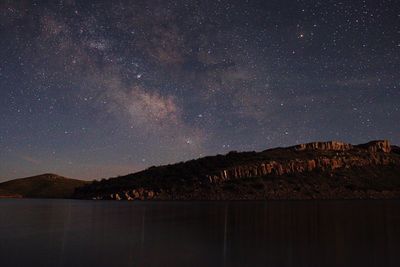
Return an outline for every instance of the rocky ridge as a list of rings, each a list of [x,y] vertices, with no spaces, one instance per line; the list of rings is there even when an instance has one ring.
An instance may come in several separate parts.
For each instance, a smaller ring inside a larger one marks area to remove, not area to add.
[[[365,144],[355,145],[337,141],[307,143],[285,148],[270,149],[260,152],[231,152],[224,156],[220,155],[171,165],[150,168],[141,172],[121,177],[98,181],[78,189],[75,196],[80,198],[124,200],[172,200],[176,199],[189,200],[193,199],[202,200],[255,199],[296,199],[369,198],[395,198],[400,197],[400,157],[397,146],[392,148],[388,140],[377,140]]]
[[[302,144],[288,148],[297,151],[304,151],[308,150],[317,151],[339,151],[333,157],[319,156],[313,159],[295,159],[282,162],[278,162],[274,160],[241,166],[238,166],[222,170],[213,175],[208,175],[207,177],[211,183],[219,182],[228,180],[255,177],[261,177],[272,174],[279,176],[287,174],[293,174],[306,172],[310,172],[316,170],[326,171],[327,170],[332,171],[336,169],[377,165],[389,165],[395,161],[386,154],[378,154],[378,152],[390,153],[391,149],[390,144],[386,139],[381,141],[373,141],[367,144],[356,147],[371,152],[370,157],[366,158],[356,154],[342,153],[341,152],[347,152],[356,149],[353,145],[337,141],[323,142],[317,142]]]

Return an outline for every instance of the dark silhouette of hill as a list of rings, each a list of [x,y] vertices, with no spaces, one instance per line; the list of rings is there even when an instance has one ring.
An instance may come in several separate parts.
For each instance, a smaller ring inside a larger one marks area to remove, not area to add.
[[[11,180],[6,182],[0,183],[0,197],[9,197],[32,198],[70,198],[77,187],[82,186],[88,182],[84,181],[62,177],[54,174],[44,174],[25,178]]]
[[[149,168],[143,171],[119,177],[95,181],[77,189],[74,196],[78,198],[95,199],[136,200],[155,199],[159,200],[192,199],[204,200],[225,199],[334,199],[357,198],[400,198],[400,151],[398,147],[390,145],[388,141],[382,140],[359,145],[353,145],[337,141],[308,143],[286,148],[279,148],[271,149],[260,152],[231,152],[225,155],[211,156],[170,165]]]

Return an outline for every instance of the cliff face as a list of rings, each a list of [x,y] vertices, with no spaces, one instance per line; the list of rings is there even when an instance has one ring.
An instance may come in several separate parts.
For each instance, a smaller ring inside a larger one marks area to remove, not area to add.
[[[338,151],[333,157],[319,156],[313,159],[293,159],[281,162],[275,160],[240,166],[236,166],[231,168],[222,170],[215,174],[207,175],[208,180],[212,183],[235,179],[239,179],[253,177],[261,177],[273,174],[279,176],[289,174],[293,174],[306,172],[310,172],[315,170],[324,171],[332,171],[341,168],[346,168],[370,166],[377,165],[387,165],[395,163],[394,159],[387,154],[391,151],[390,143],[386,140],[381,141],[373,141],[363,145],[354,147],[353,145],[341,142],[334,141],[328,142],[315,142],[306,144],[302,144],[292,147],[295,151],[303,151],[307,150],[318,151]],[[356,152],[367,152],[370,152],[367,158],[364,154],[355,153]],[[382,154],[377,152],[384,152]],[[354,153],[350,153],[352,150]]]
[[[390,153],[391,151],[391,146],[389,141],[387,140],[379,140],[377,141],[372,141],[368,143],[364,144],[358,145],[359,148],[367,149],[369,151],[373,153],[380,152]]]
[[[355,146],[351,144],[346,143],[338,141],[319,142],[315,142],[296,145],[291,148],[297,151],[312,150],[327,151],[347,151],[351,150],[355,147],[368,150],[371,152],[381,152],[390,153],[391,149],[390,141],[386,140],[376,140],[368,143]]]
[[[300,144],[293,147],[292,146],[293,149],[298,151],[311,150],[320,150],[324,151],[328,150],[339,151],[344,151],[349,150],[353,148],[353,145],[342,142],[336,141],[329,141],[327,142],[315,142],[304,144]]]
[[[224,156],[208,157],[177,164],[150,168],[141,172],[125,176],[92,183],[77,190],[75,196],[80,198],[124,200],[167,200],[182,199],[187,200],[194,199],[211,200],[244,199],[303,199],[388,198],[400,198],[400,155],[396,146],[392,152],[390,144],[387,140],[379,140],[359,145],[354,145],[336,141],[307,143],[286,148],[272,149],[260,152],[231,152]]]

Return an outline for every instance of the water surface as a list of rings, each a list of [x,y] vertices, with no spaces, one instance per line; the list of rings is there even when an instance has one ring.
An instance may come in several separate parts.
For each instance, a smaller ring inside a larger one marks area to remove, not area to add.
[[[5,199],[0,201],[0,266],[108,266],[299,266],[400,266],[400,201],[282,201],[260,202],[114,202],[102,201]]]

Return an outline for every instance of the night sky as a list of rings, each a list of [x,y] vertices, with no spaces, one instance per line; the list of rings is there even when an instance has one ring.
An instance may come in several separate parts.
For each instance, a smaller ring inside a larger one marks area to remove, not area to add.
[[[400,145],[400,1],[284,1],[168,1],[164,0],[128,1],[8,1],[0,0],[0,181],[48,172],[75,178],[93,179],[127,174],[150,166],[171,163],[230,151],[262,150],[273,147],[320,140],[340,140],[353,143],[362,143],[370,140],[386,138]]]

